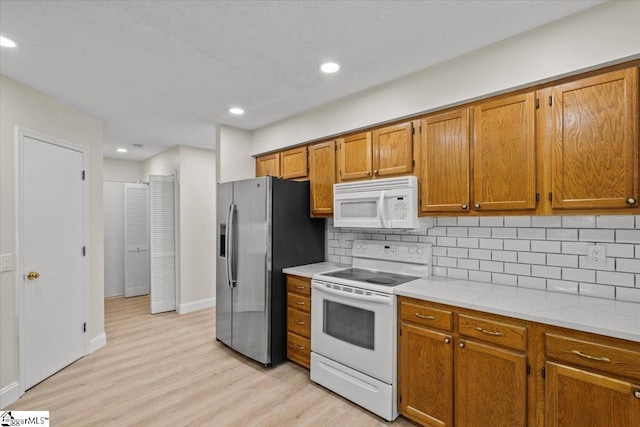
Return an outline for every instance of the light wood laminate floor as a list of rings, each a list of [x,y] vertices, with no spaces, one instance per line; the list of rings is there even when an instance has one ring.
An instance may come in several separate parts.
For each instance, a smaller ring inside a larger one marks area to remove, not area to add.
[[[105,301],[105,328],[107,335],[107,345],[96,352],[79,360],[27,391],[24,396],[6,409],[21,410],[49,410],[52,426],[92,426],[99,425],[122,426],[187,426],[379,426],[383,425],[410,426],[410,422],[402,418],[389,423],[321,387],[309,382],[308,371],[289,361],[273,369],[266,369],[238,355],[215,340],[215,309],[209,309],[183,315],[174,312],[149,315],[149,296],[130,298],[113,298]]]

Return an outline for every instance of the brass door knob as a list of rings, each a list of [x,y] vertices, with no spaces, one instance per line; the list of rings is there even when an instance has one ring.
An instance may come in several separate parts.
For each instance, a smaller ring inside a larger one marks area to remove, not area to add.
[[[30,280],[38,279],[40,277],[40,273],[38,272],[32,271],[27,274],[27,279]]]

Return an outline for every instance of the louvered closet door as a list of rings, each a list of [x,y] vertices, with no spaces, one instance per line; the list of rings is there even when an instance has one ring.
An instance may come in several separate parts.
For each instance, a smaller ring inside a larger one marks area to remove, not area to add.
[[[175,228],[176,224],[175,205],[175,176],[157,176],[151,175],[149,179],[150,183],[150,236],[151,258],[151,314],[176,310],[176,249]]]
[[[148,211],[148,187],[144,184],[125,184],[125,244],[126,248],[125,259],[125,274],[124,293],[125,297],[130,297],[149,294],[149,256]]]

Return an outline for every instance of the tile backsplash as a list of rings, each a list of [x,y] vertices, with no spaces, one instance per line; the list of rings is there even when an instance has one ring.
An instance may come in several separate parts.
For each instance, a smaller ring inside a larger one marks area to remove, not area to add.
[[[351,263],[351,247],[355,239],[422,242],[433,244],[432,275],[508,285],[636,302],[640,302],[640,215],[627,215],[605,216],[588,216],[449,217],[433,218],[420,218],[422,229],[418,231],[402,231],[335,228],[331,219],[327,220],[327,247],[328,261]],[[587,246],[594,244],[605,246],[606,265],[598,268],[587,265]]]

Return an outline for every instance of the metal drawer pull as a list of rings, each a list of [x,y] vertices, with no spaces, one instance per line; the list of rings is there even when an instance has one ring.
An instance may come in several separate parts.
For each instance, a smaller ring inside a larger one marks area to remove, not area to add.
[[[303,289],[306,287],[304,286],[298,285],[294,285],[296,289]]]
[[[417,316],[419,318],[429,320],[435,320],[435,317],[433,316],[428,316],[421,314],[417,312],[415,312],[415,316]]]
[[[611,361],[609,358],[602,356],[601,357],[593,356],[586,354],[583,353],[578,350],[572,350],[571,353],[584,358],[595,361],[607,363],[611,363]]]
[[[296,343],[293,344],[296,349],[303,350],[304,348],[304,347]]]
[[[296,305],[305,305],[305,302],[303,301],[296,301],[296,303],[295,301]]]
[[[478,326],[474,329],[482,333],[493,336],[497,336],[499,337],[505,335],[501,332],[497,331],[488,331],[479,326]]]
[[[294,319],[294,323],[298,324],[299,325],[304,325],[305,323],[305,322],[297,320],[298,319]]]

